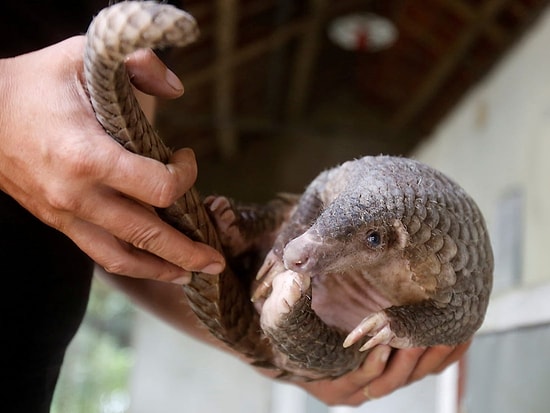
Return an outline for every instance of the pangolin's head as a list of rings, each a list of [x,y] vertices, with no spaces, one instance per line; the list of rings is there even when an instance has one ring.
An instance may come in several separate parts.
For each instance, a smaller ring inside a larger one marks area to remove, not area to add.
[[[324,206],[320,214],[306,232],[286,244],[283,255],[285,266],[289,269],[312,276],[340,273],[360,273],[372,279],[380,278],[398,274],[401,279],[411,280],[430,293],[447,291],[456,282],[456,273],[469,266],[468,271],[492,272],[492,254],[483,219],[473,200],[455,183],[441,173],[426,165],[409,159],[392,157],[365,157],[345,164],[331,171],[326,187],[319,189],[319,196]]]

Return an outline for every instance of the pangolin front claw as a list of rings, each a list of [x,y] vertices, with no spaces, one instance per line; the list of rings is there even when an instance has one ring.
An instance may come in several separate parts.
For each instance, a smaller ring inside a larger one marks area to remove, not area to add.
[[[261,324],[264,329],[274,329],[279,328],[279,322],[287,314],[292,312],[295,305],[310,288],[310,278],[301,274],[288,270],[274,275],[271,283],[272,291],[263,306],[261,314]]]
[[[393,331],[391,330],[390,321],[384,310],[370,315],[362,320],[357,327],[348,334],[343,344],[345,348],[350,347],[364,337],[370,336],[371,337],[358,351],[366,351],[380,344],[388,344],[393,347],[402,348],[410,347],[412,342],[406,337],[397,337]]]
[[[389,326],[385,326],[362,346],[359,350],[361,352],[369,350],[377,345],[382,344],[389,344],[394,336],[394,335]]]
[[[267,298],[272,287],[272,283],[276,276],[287,270],[282,263],[271,250],[267,255],[262,266],[258,271],[256,279],[260,282],[253,292],[251,298],[251,302],[256,302],[264,298]]]

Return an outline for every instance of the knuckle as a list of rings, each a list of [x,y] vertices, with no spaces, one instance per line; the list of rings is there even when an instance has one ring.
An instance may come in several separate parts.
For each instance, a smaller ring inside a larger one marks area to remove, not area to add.
[[[165,173],[162,174],[162,179],[157,180],[156,185],[153,191],[153,197],[155,200],[155,206],[162,207],[167,207],[171,205],[187,191],[193,184],[197,177],[197,169],[194,160],[194,154],[189,150],[179,150],[172,160],[172,163],[166,165]]]
[[[37,214],[40,218],[42,220],[50,226],[55,229],[61,232],[66,233],[68,229],[68,224],[62,215],[56,211],[52,211],[48,210],[49,211],[42,211]]]
[[[76,196],[72,193],[59,185],[54,185],[53,187],[45,191],[45,197],[46,201],[54,211],[61,211],[63,212],[76,211],[80,209],[82,204],[80,198]]]
[[[162,232],[159,228],[155,226],[141,227],[134,226],[130,231],[128,238],[126,241],[130,243],[135,247],[139,249],[148,251],[152,252],[158,249],[160,242],[162,238]]]
[[[70,145],[69,147],[65,148],[57,154],[57,162],[65,169],[65,173],[72,177],[78,177],[76,178],[86,177],[97,174],[98,162],[95,156],[93,156],[94,152],[94,148],[89,147],[86,145]]]
[[[82,151],[73,148],[61,152],[56,155],[52,162],[57,164],[58,171],[55,177],[42,185],[43,196],[48,204],[54,209],[60,211],[74,211],[79,210],[82,206],[83,202],[78,194],[81,193],[86,182],[94,179],[97,175],[98,169],[96,164],[92,158],[81,153]]]
[[[157,187],[153,195],[156,201],[155,206],[161,207],[165,208],[171,206],[179,197],[181,192],[179,183],[175,175],[171,174],[168,179],[158,183]]]
[[[120,275],[125,273],[125,269],[124,265],[120,262],[109,262],[105,264],[104,263],[103,269],[108,273]]]
[[[121,241],[118,246],[121,248],[118,252],[109,251],[94,257],[96,262],[108,273],[119,275],[132,275],[136,266],[131,264],[135,261],[132,257],[132,247]]]
[[[104,269],[107,273],[119,275],[126,275],[130,273],[129,268],[125,260],[123,255],[117,254],[108,255],[104,254],[101,256],[95,256],[94,259],[96,263]]]
[[[190,249],[187,252],[186,256],[185,254],[185,268],[186,268],[191,271],[199,271],[204,264],[202,262],[200,254],[196,254],[198,253],[194,249]]]
[[[201,256],[198,252],[196,247],[192,243],[186,250],[184,255],[182,257],[183,261],[183,265],[187,270],[192,271],[199,270],[202,265],[201,260]]]

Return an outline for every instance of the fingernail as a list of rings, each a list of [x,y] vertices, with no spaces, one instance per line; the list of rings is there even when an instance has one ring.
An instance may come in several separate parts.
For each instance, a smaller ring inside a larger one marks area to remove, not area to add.
[[[191,280],[191,275],[189,274],[185,275],[184,275],[173,280],[171,282],[175,284],[182,285],[188,284]]]
[[[168,69],[166,71],[165,77],[166,81],[175,91],[179,93],[183,93],[184,89],[183,85],[180,80],[175,73]]]
[[[211,263],[202,269],[201,272],[208,274],[215,275],[219,274],[223,271],[224,267],[225,266],[221,263]]]

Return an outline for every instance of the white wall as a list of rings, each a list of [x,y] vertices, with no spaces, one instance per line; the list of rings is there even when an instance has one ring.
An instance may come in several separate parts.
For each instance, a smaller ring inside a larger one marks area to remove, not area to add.
[[[176,331],[172,328],[160,322],[149,314],[139,311],[136,317],[135,340],[135,357],[136,363],[133,371],[131,383],[131,413],[240,413],[244,412],[269,413],[271,401],[271,381],[256,373],[252,368],[220,351],[199,342]]]

